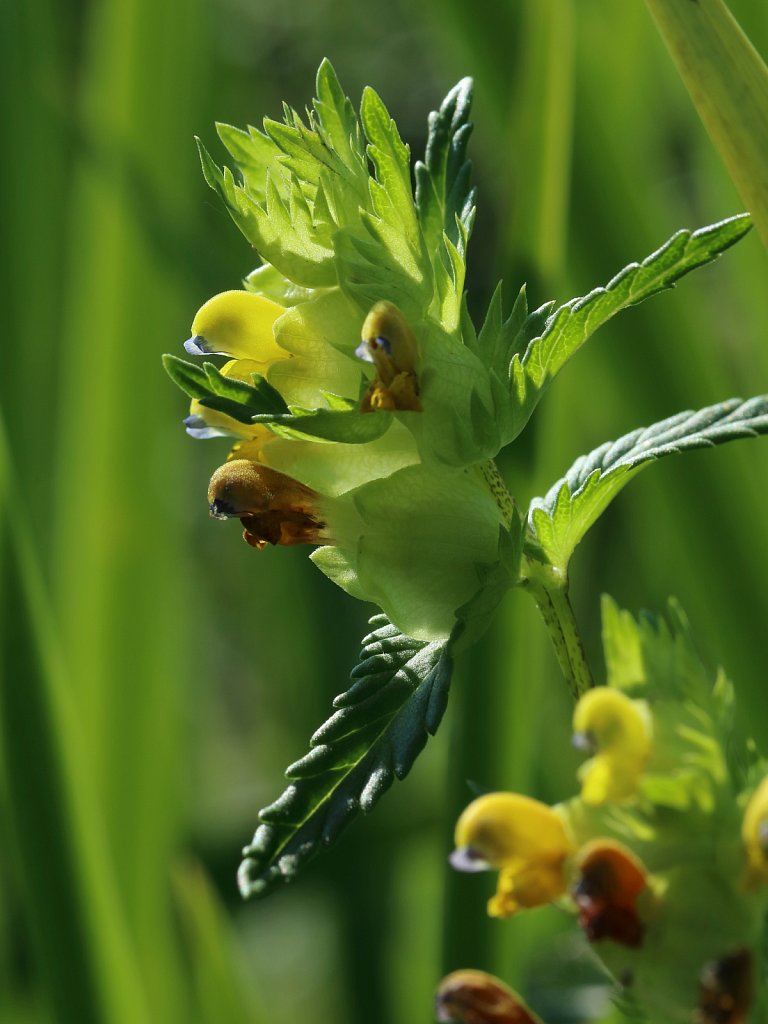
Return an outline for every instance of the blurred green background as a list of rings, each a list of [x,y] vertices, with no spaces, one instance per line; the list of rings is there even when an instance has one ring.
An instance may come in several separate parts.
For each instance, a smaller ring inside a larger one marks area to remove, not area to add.
[[[484,919],[491,878],[448,877],[446,862],[454,816],[471,794],[465,780],[557,800],[574,791],[567,694],[532,603],[513,593],[481,646],[459,664],[449,718],[408,779],[291,888],[251,905],[241,905],[233,878],[259,809],[282,789],[282,769],[302,754],[354,663],[368,613],[317,573],[300,549],[255,553],[206,516],[205,486],[227,445],[187,439],[180,425],[186,403],[160,369],[160,353],[179,350],[197,306],[253,269],[255,258],[201,178],[192,137],[198,133],[220,158],[212,121],[245,125],[309,101],[319,60],[327,55],[356,104],[365,83],[379,90],[415,155],[423,153],[427,112],[466,73],[476,78],[474,159],[480,206],[469,266],[470,307],[479,318],[500,276],[510,297],[528,279],[532,304],[583,293],[658,246],[675,230],[712,222],[742,209],[642,4],[604,0],[429,0],[376,7],[347,0],[98,0],[8,0],[0,7],[2,295],[2,660],[0,814],[0,1022],[416,1024],[431,1021],[432,990],[445,969],[483,966],[519,986],[553,1023],[600,1012],[592,987],[567,988],[584,957],[555,909],[507,923]],[[765,699],[768,554],[768,444],[759,440],[665,462],[632,485],[585,542],[573,562],[573,599],[599,677],[599,593],[609,590],[624,607],[660,609],[671,592],[681,599],[711,660],[725,664],[736,683],[743,720],[768,751]],[[554,386],[525,436],[500,460],[509,485],[523,501],[544,490],[583,450],[680,409],[768,391],[768,295],[765,253],[752,235],[718,263],[608,326]],[[761,53],[768,54],[768,9],[752,0],[732,0],[732,9]]]

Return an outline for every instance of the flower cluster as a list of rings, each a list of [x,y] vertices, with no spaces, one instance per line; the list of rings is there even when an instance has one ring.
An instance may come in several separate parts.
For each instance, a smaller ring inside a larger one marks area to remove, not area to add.
[[[685,621],[673,605],[670,623],[634,620],[606,600],[604,607],[604,630],[609,682],[586,693],[576,705],[573,722],[574,746],[591,754],[580,768],[580,795],[554,807],[513,793],[488,793],[472,802],[458,820],[451,863],[457,870],[498,870],[497,890],[488,905],[490,915],[503,918],[552,901],[576,914],[581,928],[613,975],[651,1014],[653,1020],[732,1024],[759,1019],[759,946],[768,898],[768,776],[748,745],[736,754],[731,727],[733,693],[722,672],[713,680],[696,654]],[[486,1019],[459,1015],[450,1020]]]
[[[214,518],[240,518],[246,541],[258,550],[268,544],[320,544],[311,560],[351,595],[377,603],[402,631],[420,640],[449,636],[459,610],[478,591],[488,567],[498,563],[500,538],[512,522],[512,506],[490,462],[509,435],[508,395],[475,350],[476,336],[463,307],[465,256],[474,213],[465,148],[469,130],[470,82],[460,82],[433,116],[426,162],[416,165],[416,193],[412,192],[409,152],[377,94],[365,90],[359,121],[327,61],[318,72],[317,97],[306,121],[290,110],[283,123],[265,119],[263,132],[218,125],[220,136],[239,166],[240,182],[201,148],[204,173],[264,262],[244,281],[244,287],[214,296],[196,313],[185,351],[195,357],[224,356],[226,362],[194,364],[167,356],[167,370],[193,399],[185,427],[194,438],[229,436],[236,440],[228,461],[211,479],[208,504]]]

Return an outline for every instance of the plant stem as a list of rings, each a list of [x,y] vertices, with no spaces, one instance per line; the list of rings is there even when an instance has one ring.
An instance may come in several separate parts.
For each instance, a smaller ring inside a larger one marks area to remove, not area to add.
[[[511,525],[515,512],[515,502],[503,479],[494,460],[488,460],[479,467],[484,479],[494,497],[508,527]]]
[[[524,585],[534,599],[543,617],[554,646],[556,656],[574,700],[578,700],[584,693],[594,685],[578,627],[568,595],[568,579],[542,579],[543,573],[538,572],[526,578]]]

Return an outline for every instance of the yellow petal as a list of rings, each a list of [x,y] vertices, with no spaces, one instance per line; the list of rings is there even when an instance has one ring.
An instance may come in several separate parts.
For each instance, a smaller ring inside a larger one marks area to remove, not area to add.
[[[647,707],[644,702],[632,700],[619,690],[608,687],[597,687],[587,692],[576,706],[573,722],[575,745],[589,749],[596,755],[583,765],[580,773],[582,781],[582,798],[586,803],[597,805],[610,801],[621,801],[634,796],[640,776],[651,753],[651,727]]]
[[[564,861],[573,850],[562,820],[557,812],[541,802],[512,793],[492,793],[476,799],[463,813],[456,826],[455,841],[460,856],[452,861],[457,867],[463,855],[469,865],[473,860],[500,869],[497,894],[489,903],[489,913],[493,916],[509,916],[518,910],[551,902],[565,891]]]
[[[218,294],[207,301],[198,311],[192,325],[193,339],[200,351],[227,355],[235,359],[245,359],[254,361],[257,371],[263,374],[276,360],[287,358],[287,353],[276,343],[273,331],[274,322],[285,312],[283,307],[262,297],[246,291],[234,290]]]

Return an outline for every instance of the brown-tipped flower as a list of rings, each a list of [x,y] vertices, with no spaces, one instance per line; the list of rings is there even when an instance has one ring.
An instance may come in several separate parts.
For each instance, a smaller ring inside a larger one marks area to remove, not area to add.
[[[639,947],[642,943],[645,926],[637,910],[637,898],[647,889],[647,876],[640,862],[621,844],[608,840],[597,840],[582,848],[576,866],[579,877],[571,893],[579,911],[579,922],[590,942],[608,939],[629,947]]]
[[[391,303],[382,301],[374,305],[363,324],[362,341],[355,352],[359,357],[375,366],[376,376],[365,393],[360,408],[361,413],[382,410],[421,411],[422,407],[419,397],[419,386],[416,374],[417,346],[415,337],[409,325],[398,308]]]
[[[208,491],[209,510],[212,517],[220,519],[239,518],[244,528],[243,536],[247,543],[260,550],[268,543],[275,545],[315,544],[332,543],[326,523],[325,507],[329,501],[316,492],[288,476],[270,468],[246,459],[234,459],[218,468],[211,479]]]
[[[753,978],[752,955],[746,948],[707,963],[702,970],[700,981],[700,994],[697,1019],[698,1024],[746,1024],[753,999]]]
[[[461,1024],[541,1024],[540,1019],[529,1010],[518,996],[500,980],[480,970],[458,970],[444,978],[437,991],[435,1004],[437,1020],[441,1022],[457,1022]]]

